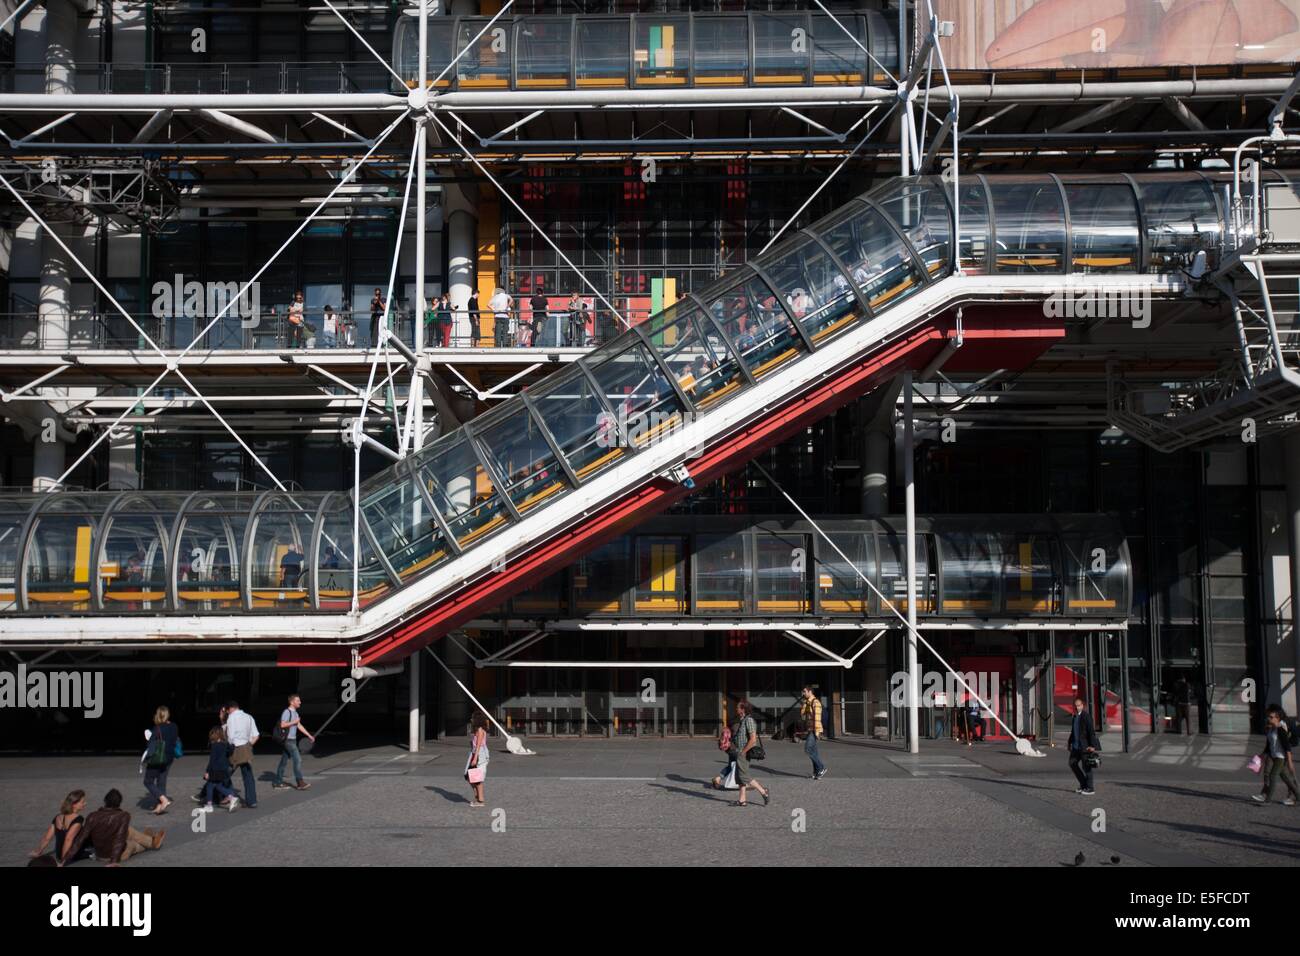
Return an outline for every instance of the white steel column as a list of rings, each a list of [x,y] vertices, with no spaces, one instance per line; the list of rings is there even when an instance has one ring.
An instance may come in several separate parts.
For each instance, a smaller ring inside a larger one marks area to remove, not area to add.
[[[1300,430],[1292,430],[1284,434],[1282,441],[1284,465],[1287,537],[1289,546],[1291,626],[1292,665],[1295,674],[1300,675]],[[1280,700],[1269,700],[1262,703],[1280,703]],[[1300,700],[1300,689],[1296,689],[1297,700]],[[1284,671],[1286,666],[1279,660]]]
[[[919,712],[920,680],[916,632],[917,618],[916,607],[917,597],[916,564],[916,526],[914,480],[914,440],[912,394],[912,373],[908,371],[903,374],[904,408],[904,480],[906,540],[905,555],[907,578],[907,691],[906,698],[909,752],[914,754],[919,752]]]
[[[421,654],[417,651],[409,656],[409,677],[408,750],[412,753],[418,753],[421,747],[421,707],[422,703],[421,688]]]

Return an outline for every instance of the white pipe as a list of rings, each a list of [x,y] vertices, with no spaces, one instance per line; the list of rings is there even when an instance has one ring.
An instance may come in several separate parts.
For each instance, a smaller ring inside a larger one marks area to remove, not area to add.
[[[916,525],[914,481],[914,444],[912,374],[910,370],[903,373],[904,411],[904,492],[905,514],[905,550],[907,593],[907,709],[909,753],[919,753],[919,714],[920,680],[917,646],[917,636]]]

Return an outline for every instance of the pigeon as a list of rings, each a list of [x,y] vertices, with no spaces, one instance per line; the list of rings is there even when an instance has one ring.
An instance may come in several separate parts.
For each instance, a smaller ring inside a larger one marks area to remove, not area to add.
[[[1085,855],[1081,852],[1079,852],[1074,859],[1074,865],[1079,866],[1083,865],[1085,861]]]

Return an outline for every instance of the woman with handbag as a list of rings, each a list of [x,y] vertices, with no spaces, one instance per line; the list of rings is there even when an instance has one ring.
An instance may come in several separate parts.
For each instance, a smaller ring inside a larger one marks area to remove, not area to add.
[[[487,741],[487,720],[482,714],[476,714],[472,721],[472,736],[471,747],[465,770],[465,779],[470,783],[475,797],[470,806],[479,807],[485,806],[483,788],[490,756]]]
[[[166,794],[168,773],[173,762],[180,754],[178,728],[170,720],[169,707],[159,706],[155,712],[152,731],[145,734],[148,741],[144,762],[144,784],[147,790],[157,801],[152,813],[159,815],[164,814],[173,802]]]
[[[752,714],[753,707],[747,699],[742,699],[737,706],[738,719],[732,731],[732,744],[736,754],[736,780],[739,785],[738,799],[735,805],[741,807],[747,806],[746,799],[747,788],[753,787],[762,796],[765,806],[770,803],[771,791],[762,787],[750,774],[750,759],[764,759],[765,754],[759,741],[757,726]]]

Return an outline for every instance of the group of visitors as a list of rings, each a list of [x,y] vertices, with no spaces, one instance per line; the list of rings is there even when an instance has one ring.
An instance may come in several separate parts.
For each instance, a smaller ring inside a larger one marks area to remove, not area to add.
[[[85,816],[86,798],[84,790],[72,790],[65,798],[32,854],[33,865],[60,866],[90,857],[114,866],[143,851],[160,849],[166,830],[137,830],[130,826],[131,814],[121,807],[123,796],[115,787],[106,794],[101,808]],[[208,731],[208,758],[198,790],[191,799],[200,804],[200,812],[213,812],[218,805],[232,812],[241,806],[252,810],[258,807],[252,749],[261,736],[255,719],[233,699],[220,708],[218,723]],[[175,761],[184,755],[179,733],[167,706],[157,707],[151,727],[145,731],[146,748],[139,762],[146,790],[153,804],[149,811],[154,815],[166,814],[175,801],[167,795],[169,773]],[[308,790],[312,785],[303,778],[302,739],[315,743],[315,738],[300,718],[301,696],[291,693],[272,733],[282,753],[272,784],[273,790]],[[236,789],[233,778],[238,769],[243,793]],[[291,786],[283,778],[290,767],[295,782]],[[486,768],[486,745],[481,765]],[[53,842],[53,854],[46,853]]]
[[[492,345],[497,348],[520,347],[584,347],[592,344],[595,336],[595,315],[590,302],[573,293],[561,307],[554,308],[540,285],[527,300],[528,309],[516,308],[516,298],[498,285],[488,300],[486,312],[480,311],[478,292],[472,292],[463,308],[453,305],[450,293],[444,292],[430,302],[424,313],[424,343],[426,348],[451,348],[460,316],[465,316],[470,347],[480,348],[485,315],[491,317]],[[318,322],[308,315],[303,290],[295,292],[284,316],[284,341],[289,349],[358,347],[357,324],[350,311],[339,311],[329,304],[323,306]],[[381,325],[391,321],[392,313],[384,290],[376,286],[369,303],[369,340],[362,346],[375,347],[380,344]],[[272,321],[278,321],[276,310],[271,308]]]

